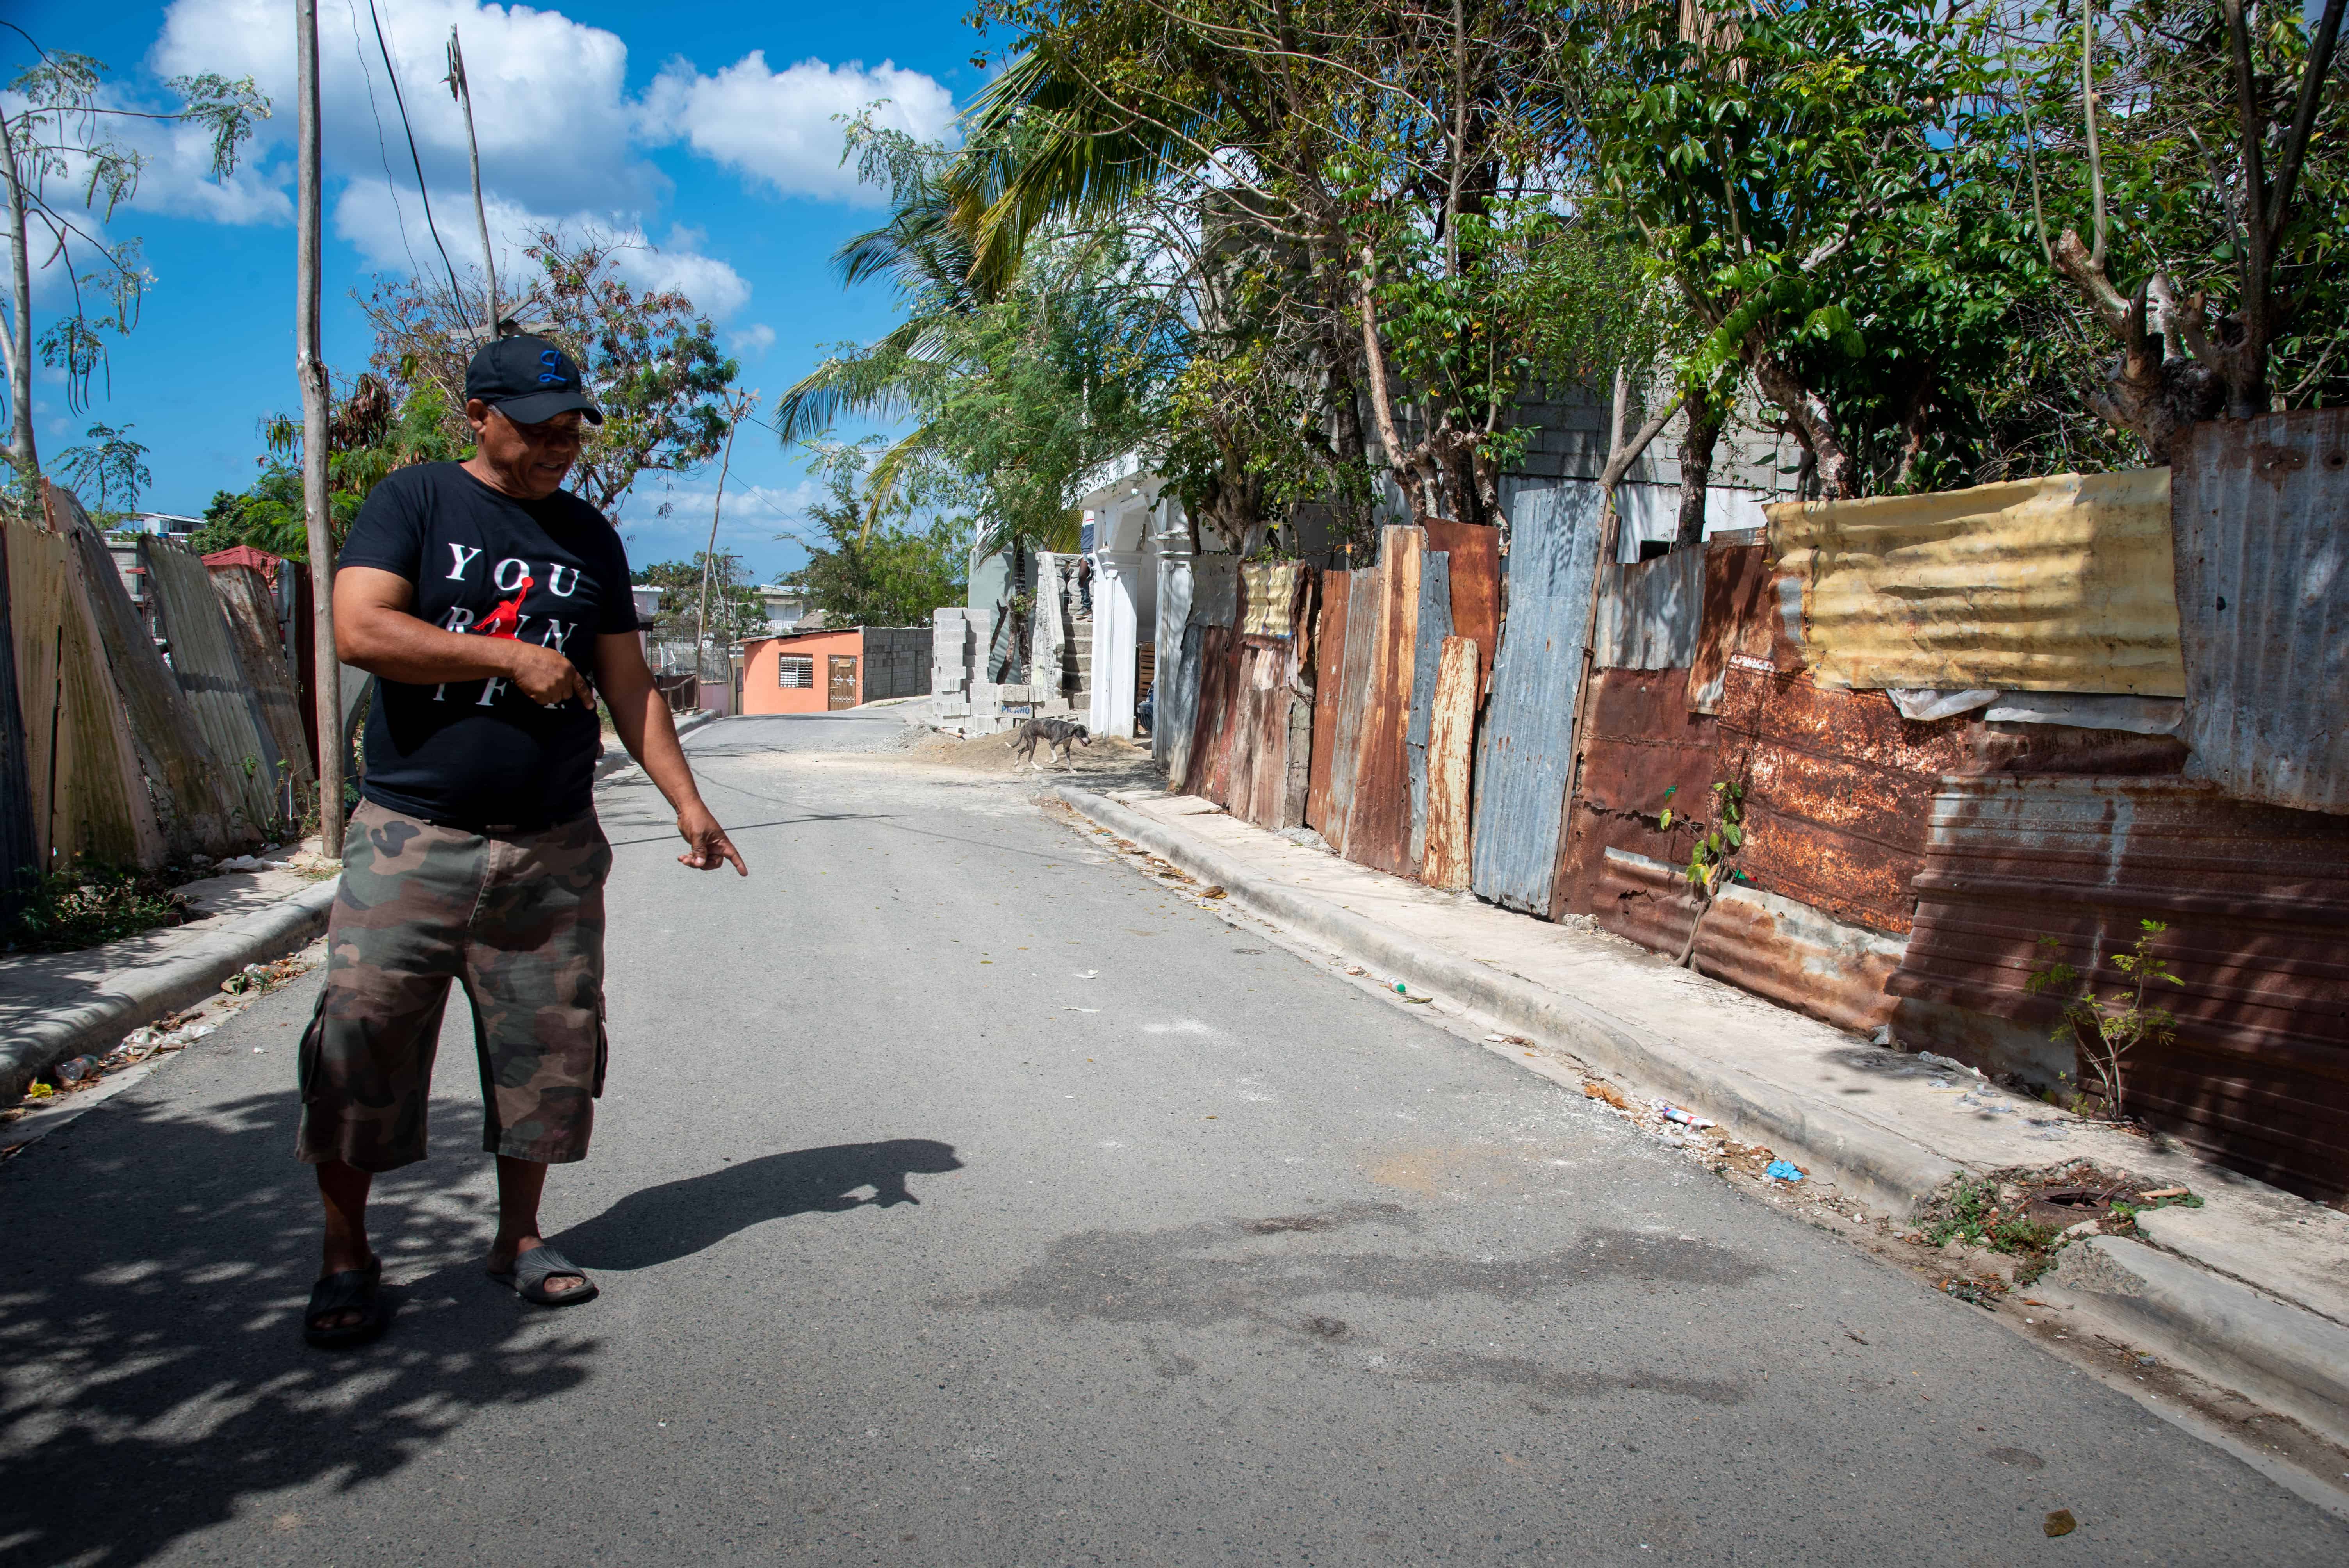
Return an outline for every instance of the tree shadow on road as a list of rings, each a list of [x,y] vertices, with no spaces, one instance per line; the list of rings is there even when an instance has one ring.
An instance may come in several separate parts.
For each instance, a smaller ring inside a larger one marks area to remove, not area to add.
[[[10,1161],[0,1181],[8,1233],[0,1261],[0,1463],[8,1476],[8,1507],[0,1515],[0,1556],[17,1562],[111,1565],[145,1562],[274,1491],[328,1480],[346,1487],[398,1471],[485,1407],[531,1404],[576,1387],[590,1376],[598,1341],[574,1329],[516,1315],[512,1297],[481,1284],[479,1258],[495,1227],[481,1194],[450,1191],[451,1168],[477,1159],[471,1131],[450,1117],[432,1161],[378,1181],[370,1219],[398,1315],[387,1336],[357,1353],[326,1354],[301,1344],[298,1323],[317,1264],[315,1181],[291,1153],[296,1109],[291,1094],[264,1094],[198,1109],[130,1095]]]
[[[657,1266],[698,1252],[753,1225],[792,1215],[919,1202],[905,1184],[908,1175],[942,1173],[963,1168],[951,1145],[933,1140],[909,1139],[830,1146],[779,1152],[631,1193],[596,1216],[550,1239],[584,1267],[625,1271]],[[869,1199],[853,1195],[866,1186],[874,1190]]]

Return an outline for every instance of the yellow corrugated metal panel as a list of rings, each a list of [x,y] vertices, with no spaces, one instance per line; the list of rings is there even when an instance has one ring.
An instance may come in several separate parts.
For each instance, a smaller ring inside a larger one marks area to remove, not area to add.
[[[2013,689],[2184,696],[2172,552],[2168,469],[2061,476],[1946,492],[1767,509],[1780,566],[1803,583],[1806,650],[1819,685],[1863,688]]]
[[[1241,566],[1242,634],[1247,635],[1287,637],[1292,635],[1296,593],[1299,562],[1247,562]]]

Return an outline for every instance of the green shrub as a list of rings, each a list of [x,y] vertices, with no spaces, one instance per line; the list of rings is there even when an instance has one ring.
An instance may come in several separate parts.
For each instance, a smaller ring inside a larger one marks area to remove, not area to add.
[[[129,936],[160,926],[181,923],[185,918],[184,900],[170,891],[159,876],[138,869],[77,865],[47,875],[27,875],[20,908],[0,934],[0,946],[21,952],[63,952],[78,950]]]

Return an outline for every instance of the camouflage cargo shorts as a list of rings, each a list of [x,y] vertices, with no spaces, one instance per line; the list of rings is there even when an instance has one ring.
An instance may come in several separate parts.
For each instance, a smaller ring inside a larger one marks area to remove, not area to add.
[[[365,801],[350,818],[340,890],[328,922],[328,976],[299,1053],[300,1159],[315,1164],[337,1160],[374,1172],[423,1159],[431,1072],[451,980],[462,983],[472,1007],[485,1112],[483,1147],[493,1153],[542,1162],[576,1161],[585,1155],[607,1056],[603,1019],[604,890],[613,854],[593,812],[542,831],[504,837],[431,824]]]

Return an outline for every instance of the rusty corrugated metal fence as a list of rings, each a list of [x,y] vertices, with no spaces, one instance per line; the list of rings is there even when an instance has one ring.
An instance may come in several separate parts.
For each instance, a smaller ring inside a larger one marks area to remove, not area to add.
[[[2221,785],[2230,795],[2306,810],[2349,814],[2349,408],[2266,415],[2248,422],[2217,421],[2197,426],[2176,466],[2176,583],[2185,654],[2187,703],[2179,734],[2191,748],[2189,775]]]

